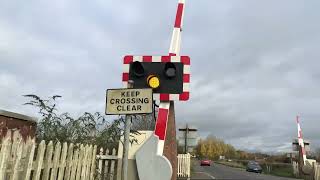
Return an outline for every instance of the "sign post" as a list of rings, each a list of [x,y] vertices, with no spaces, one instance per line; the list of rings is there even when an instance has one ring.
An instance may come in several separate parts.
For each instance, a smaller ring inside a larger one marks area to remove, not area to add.
[[[124,131],[124,144],[123,149],[122,166],[122,180],[128,180],[127,175],[128,177],[128,161],[129,147],[130,139],[129,141],[131,125],[131,120],[132,116],[130,115],[126,115]]]
[[[145,114],[152,113],[153,109],[153,94],[152,89],[132,89],[133,81],[128,81],[128,88],[124,89],[108,89],[106,93],[106,115],[115,115],[117,114],[122,115],[126,115],[124,130],[124,141],[122,161],[122,180],[128,180],[128,161],[129,147],[130,139],[129,141],[131,124],[132,114]]]
[[[106,102],[106,114],[109,115],[116,115],[121,114],[119,115],[134,114],[145,114],[152,113],[152,106],[153,100],[152,93],[152,89],[133,89],[129,88],[127,89],[108,89],[107,91]]]
[[[174,111],[174,101],[185,101],[189,100],[190,68],[190,58],[187,56],[179,56],[180,50],[182,26],[185,4],[185,0],[179,0],[177,10],[175,22],[169,50],[169,55],[165,56],[152,56],[148,55],[142,56],[135,56],[129,55],[124,58],[123,64],[124,69],[122,79],[125,86],[127,85],[127,81],[131,79],[135,81],[134,88],[143,87],[151,87],[153,90],[155,99],[160,101],[158,111],[154,132],[151,136],[141,147],[136,153],[136,158],[137,168],[140,180],[175,180],[177,173],[177,158],[176,133]]]
[[[176,134],[174,111],[174,101],[188,101],[190,95],[189,91],[190,83],[190,56],[179,56],[180,50],[182,26],[185,4],[185,0],[178,0],[178,4],[175,22],[169,50],[169,55],[160,56],[144,55],[128,55],[123,58],[123,67],[122,80],[124,87],[129,87],[130,85],[134,88],[152,88],[154,99],[160,101],[156,121],[154,132],[141,146],[135,153],[136,162],[139,178],[141,180],[176,180],[177,161]],[[142,104],[138,107],[130,104],[135,102],[128,97],[119,97],[108,101],[113,110],[126,114],[143,112]],[[132,79],[135,84],[129,84]],[[108,113],[112,114],[115,113],[111,111]]]

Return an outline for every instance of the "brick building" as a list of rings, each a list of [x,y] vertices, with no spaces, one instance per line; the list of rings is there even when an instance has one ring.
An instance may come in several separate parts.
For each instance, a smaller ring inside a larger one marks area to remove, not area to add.
[[[37,122],[36,118],[27,116],[25,115],[12,112],[3,110],[0,109],[0,135],[1,137],[5,136],[9,129],[10,130],[16,130],[20,131],[21,135],[25,138],[28,136],[34,137],[36,132],[36,128]]]

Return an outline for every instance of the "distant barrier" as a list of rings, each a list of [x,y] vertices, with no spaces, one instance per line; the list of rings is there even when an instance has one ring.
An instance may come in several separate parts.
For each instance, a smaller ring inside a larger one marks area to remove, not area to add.
[[[178,169],[177,173],[178,177],[184,177],[189,178],[190,176],[191,157],[192,156],[188,153],[189,154],[178,154]]]

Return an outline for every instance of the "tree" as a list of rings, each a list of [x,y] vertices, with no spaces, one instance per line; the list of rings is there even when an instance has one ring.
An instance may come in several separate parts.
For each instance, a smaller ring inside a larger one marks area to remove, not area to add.
[[[200,153],[200,157],[205,157],[207,154],[207,150],[206,145],[203,141],[201,144],[200,142],[200,151],[199,155]]]
[[[70,114],[66,112],[59,114],[57,107],[57,100],[62,97],[59,95],[55,95],[47,99],[43,99],[35,94],[23,95],[30,100],[23,105],[29,105],[37,108],[40,116],[37,126],[36,137],[37,141],[45,140],[47,142],[51,140],[56,141],[72,143],[86,143],[95,144],[99,147],[117,147],[120,137],[123,132],[122,128],[123,128],[124,119],[121,116],[110,123],[107,121],[105,116],[98,112],[91,114],[93,113],[86,112],[78,118],[74,118],[70,116]]]
[[[221,156],[225,156],[228,158],[236,158],[237,154],[235,149],[232,145],[224,143],[224,141],[215,137],[211,135],[210,135],[204,139],[200,139],[195,149],[197,155],[201,157],[207,157],[211,159],[218,159],[220,155]]]
[[[152,114],[144,114],[142,115],[137,115],[133,116],[132,124],[131,129],[136,131],[145,130],[151,130],[153,131],[155,127],[155,122],[154,115]]]

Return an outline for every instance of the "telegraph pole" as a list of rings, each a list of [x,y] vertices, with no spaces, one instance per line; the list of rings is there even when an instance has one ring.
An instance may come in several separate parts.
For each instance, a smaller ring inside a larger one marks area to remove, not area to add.
[[[187,154],[188,149],[187,140],[188,135],[189,131],[188,124],[186,124],[185,138],[185,153]]]
[[[183,131],[184,133],[184,139],[185,145],[184,143],[185,147],[185,153],[188,153],[188,136],[191,130],[192,131],[197,131],[197,129],[191,128],[190,129],[188,124],[187,123],[185,128],[180,128],[179,131]]]

